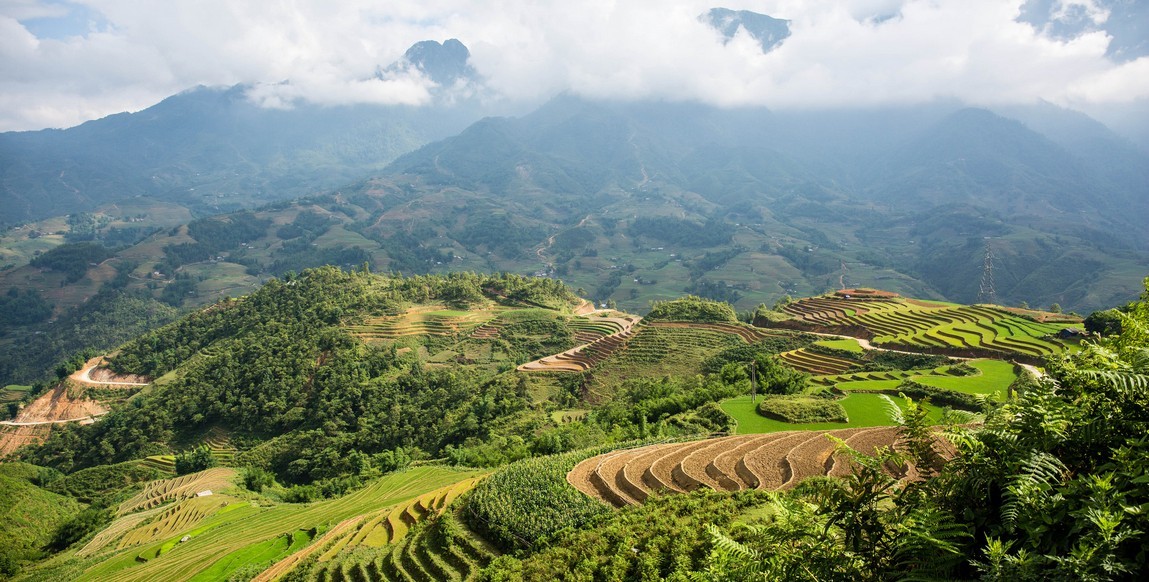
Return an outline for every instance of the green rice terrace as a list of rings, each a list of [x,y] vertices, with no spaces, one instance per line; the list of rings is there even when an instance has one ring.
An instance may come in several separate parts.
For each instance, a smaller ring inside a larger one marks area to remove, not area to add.
[[[127,580],[387,581],[557,579],[666,579],[706,570],[715,544],[700,518],[725,530],[777,513],[781,497],[873,483],[884,496],[923,485],[960,452],[946,434],[992,422],[994,411],[1031,397],[1041,370],[1021,361],[1043,350],[1073,357],[1075,344],[1051,337],[1073,322],[1044,322],[984,306],[962,307],[887,296],[812,298],[789,303],[782,326],[758,327],[739,320],[729,305],[692,297],[658,303],[645,318],[613,310],[594,310],[547,284],[521,280],[421,279],[415,283],[363,273],[322,272],[197,314],[107,357],[114,371],[158,379],[93,424],[61,427],[40,448],[24,449],[26,487],[60,508],[48,544],[4,550],[20,559],[22,580]],[[1002,357],[959,358],[935,349],[948,337],[948,348],[985,348]],[[534,285],[547,285],[552,302],[509,300]],[[468,289],[490,289],[497,283],[521,287],[493,290],[467,302],[451,301]],[[344,298],[333,308],[319,303],[314,285],[329,286],[318,296]],[[243,390],[261,382],[277,403]],[[643,552],[662,557],[648,563],[628,559]],[[140,438],[152,426],[168,427],[157,437]],[[292,323],[306,309],[315,309],[311,321]]]
[[[1081,330],[1081,319],[1074,316],[1022,310],[1013,310],[991,305],[968,306],[906,299],[892,294],[870,295],[844,292],[803,299],[784,305],[781,310],[791,318],[772,324],[782,327],[863,337],[878,345],[905,350],[948,351],[1002,357],[1018,356],[1036,358],[1064,352],[1073,345],[1058,336],[1074,334],[1068,330]]]

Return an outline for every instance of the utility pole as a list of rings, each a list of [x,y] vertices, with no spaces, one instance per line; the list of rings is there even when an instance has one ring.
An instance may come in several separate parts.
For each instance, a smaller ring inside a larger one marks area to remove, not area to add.
[[[755,403],[757,382],[756,363],[753,359],[750,363],[751,371],[751,380],[752,384],[751,397],[752,406]]]
[[[983,263],[983,272],[978,297],[979,303],[996,304],[997,300],[993,273],[994,267],[993,263],[994,257],[990,237],[985,237],[985,251]]]

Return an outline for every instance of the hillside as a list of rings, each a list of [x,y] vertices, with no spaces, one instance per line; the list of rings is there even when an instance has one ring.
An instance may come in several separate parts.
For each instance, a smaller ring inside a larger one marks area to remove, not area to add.
[[[919,557],[948,572],[973,571],[947,559],[947,528],[966,528],[947,505],[967,506],[960,480],[981,471],[976,443],[1009,430],[1019,409],[1045,415],[1032,401],[1053,396],[1016,364],[990,359],[963,362],[936,355],[883,350],[878,332],[869,341],[747,325],[729,305],[691,297],[656,303],[645,318],[594,308],[549,279],[465,274],[400,278],[324,268],[275,280],[246,298],[225,300],[126,344],[106,362],[111,370],[93,373],[96,358],[69,380],[94,387],[148,383],[138,394],[90,425],[64,424],[25,459],[69,474],[26,486],[75,498],[66,516],[78,515],[80,501],[108,508],[70,534],[67,549],[46,560],[16,559],[28,578],[219,579],[235,575],[263,580],[345,577],[385,580],[543,578],[572,559],[601,576],[652,568],[662,576],[723,566],[722,555],[710,553],[725,530],[739,537],[738,522],[776,528],[822,527],[816,504],[868,490],[882,511],[929,511],[929,540]],[[806,298],[784,306],[795,320],[810,319],[825,333],[828,317],[872,317],[848,329],[925,317],[939,329],[960,329],[985,307],[947,305],[855,288],[850,297]],[[1110,353],[1053,338],[1027,336],[1025,324],[1068,316],[1030,311],[992,319],[998,345],[1047,345],[1046,371],[1064,382],[1099,381],[1082,392],[1081,414],[1091,414],[1093,393],[1109,380],[1083,372],[1105,357],[1125,358],[1146,344],[1134,324],[1106,343]],[[670,561],[620,560],[611,547],[584,541],[589,532],[630,532],[638,519],[648,527],[629,543]],[[883,514],[876,535],[899,537],[910,524],[893,514]],[[1139,429],[1135,416],[1108,426],[1114,439]],[[785,508],[802,518],[788,525],[759,519]],[[219,468],[151,481],[160,474],[193,471],[214,464],[241,469]],[[1132,565],[1124,542],[1106,554]],[[782,497],[761,496],[754,489],[780,489]],[[836,563],[838,551],[825,547],[823,559]],[[787,321],[782,314],[761,314],[772,323]],[[1118,382],[1104,398],[1122,398]],[[883,572],[901,566],[865,562]],[[1142,302],[1127,317],[1143,318]]]
[[[693,104],[609,103],[563,96],[522,117],[492,117],[404,156],[369,154],[359,176],[322,171],[326,185],[297,190],[312,179],[300,176],[291,187],[264,190],[275,198],[322,193],[222,215],[223,211],[260,204],[254,186],[234,190],[251,199],[199,198],[215,189],[179,190],[105,203],[93,196],[86,212],[29,223],[0,235],[0,320],[9,321],[0,344],[18,356],[0,364],[0,381],[30,384],[48,367],[86,348],[98,353],[175,317],[170,307],[192,308],[249,292],[270,277],[326,264],[414,274],[464,271],[538,273],[561,279],[598,304],[611,301],[626,311],[642,313],[650,302],[689,293],[730,302],[745,312],[781,299],[855,286],[881,287],[910,296],[970,303],[977,300],[988,246],[992,254],[997,302],[1051,306],[1084,313],[1134,299],[1146,267],[1145,230],[1149,163],[1144,153],[1083,115],[1049,106],[1003,108],[999,113],[947,103],[868,111],[774,112],[758,108],[718,109]],[[308,115],[305,107],[289,112],[257,111],[234,90],[230,97],[205,90],[178,96],[154,113],[92,123],[169,124],[195,113],[216,124],[234,108],[252,109],[252,119],[304,134],[309,124],[270,120],[269,115]],[[353,130],[333,121],[318,123],[330,132],[376,131],[357,121]],[[359,115],[334,107],[321,115]],[[305,174],[309,161],[286,165]]]

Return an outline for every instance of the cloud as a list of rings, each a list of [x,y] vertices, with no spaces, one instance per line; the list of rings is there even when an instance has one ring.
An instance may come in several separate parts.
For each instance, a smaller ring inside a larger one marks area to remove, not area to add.
[[[272,4],[215,0],[172,0],[144,3],[133,0],[78,0],[73,3],[0,0],[0,130],[70,125],[113,112],[141,109],[190,86],[252,83],[251,99],[266,106],[283,107],[302,100],[331,104],[364,102],[418,104],[429,101],[432,86],[422,77],[373,79],[376,69],[395,61],[418,40],[459,38],[471,49],[473,64],[494,94],[517,100],[539,100],[563,90],[597,98],[690,100],[730,106],[819,107],[917,102],[949,97],[980,104],[1050,101],[1066,105],[1095,106],[1149,99],[1145,57],[1119,64],[1105,57],[1112,38],[1103,30],[1108,13],[1100,0],[1057,0],[1052,9],[1089,18],[1095,29],[1066,37],[1018,19],[1022,0],[768,0],[739,2],[636,0],[511,0],[347,1],[293,0]],[[724,45],[721,36],[698,20],[698,16],[714,6],[751,10],[791,21],[792,36],[767,55],[745,32]],[[82,9],[102,24],[62,38],[39,38],[28,25],[31,19],[65,18]]]

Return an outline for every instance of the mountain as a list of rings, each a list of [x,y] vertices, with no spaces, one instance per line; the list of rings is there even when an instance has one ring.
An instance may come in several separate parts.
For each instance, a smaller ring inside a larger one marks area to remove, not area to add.
[[[171,318],[171,307],[190,308],[248,292],[265,280],[325,264],[407,273],[510,272],[560,278],[589,298],[642,313],[651,303],[687,293],[730,302],[739,310],[845,287],[876,287],[917,297],[978,302],[989,246],[997,300],[1085,312],[1133,300],[1149,265],[1149,225],[1146,157],[1125,141],[1080,114],[1046,107],[999,113],[948,103],[876,110],[783,112],[754,108],[719,109],[696,104],[598,102],[565,95],[522,117],[486,117],[454,135],[398,157],[371,178],[343,184],[322,193],[245,211],[193,219],[182,206],[141,197],[97,207],[93,212],[42,221],[0,234],[0,311],[32,306],[28,313],[0,315],[19,324],[0,336],[0,346],[15,355],[0,366],[0,379],[25,379],[89,345],[109,349],[116,340]],[[84,326],[111,320],[110,332],[90,333]],[[92,253],[91,241],[117,250]]]
[[[92,210],[104,204],[142,195],[183,205],[200,215],[225,212],[328,190],[377,172],[398,156],[428,142],[453,135],[488,112],[485,105],[439,88],[436,102],[422,107],[369,105],[323,106],[299,103],[288,109],[259,107],[248,98],[250,86],[238,85],[231,87],[196,87],[139,112],[118,114],[67,129],[0,133],[0,223],[11,225],[52,216]],[[387,69],[393,75],[414,67],[440,85],[453,84],[474,75],[467,62],[470,53],[459,41],[452,39],[443,44],[431,41],[415,44],[400,62]]]
[[[767,53],[774,49],[790,36],[789,21],[750,11],[742,10],[737,11],[725,8],[713,8],[698,18],[722,34],[726,43],[733,39],[740,30],[745,31],[750,37],[759,42],[763,53]]]
[[[450,87],[457,83],[477,80],[477,74],[469,63],[470,53],[464,44],[456,39],[449,39],[442,43],[432,40],[421,41],[411,46],[400,61],[381,71],[376,75],[382,77],[389,73],[399,72],[413,67],[420,71],[440,87]]]

